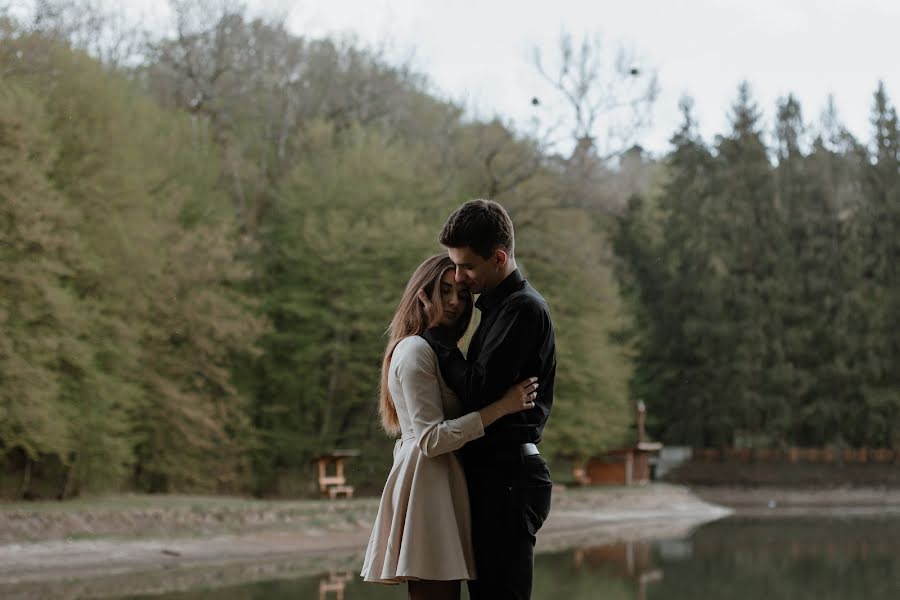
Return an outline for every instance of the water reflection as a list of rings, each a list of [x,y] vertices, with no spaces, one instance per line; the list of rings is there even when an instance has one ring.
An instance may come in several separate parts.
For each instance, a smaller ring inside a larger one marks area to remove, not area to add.
[[[662,570],[654,565],[652,555],[652,544],[647,541],[637,541],[610,545],[575,549],[574,554],[574,564],[577,569],[587,568],[605,571],[610,576],[634,582],[636,586],[636,600],[646,600],[647,585],[661,580],[663,576]]]
[[[849,519],[821,518],[731,518],[701,526],[689,538],[588,547],[540,556],[536,566],[535,598],[689,600],[726,597],[730,600],[839,600],[900,599],[900,518],[875,517]]]
[[[751,600],[808,599],[813,600],[894,599],[900,597],[900,519],[874,516],[866,518],[839,519],[805,518],[733,518],[699,528],[690,538],[689,556],[664,558],[657,552],[667,580],[660,590],[652,590],[649,597],[661,600],[728,597],[733,600]]]
[[[321,576],[319,583],[319,600],[345,600],[345,590],[347,583],[353,580],[353,574],[349,571],[335,571],[333,570],[328,573]]]

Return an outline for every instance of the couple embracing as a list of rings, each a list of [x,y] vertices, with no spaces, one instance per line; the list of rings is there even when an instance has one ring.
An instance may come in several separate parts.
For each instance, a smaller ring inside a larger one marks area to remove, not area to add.
[[[467,581],[471,600],[528,599],[531,593],[535,536],[550,511],[552,481],[549,470],[537,447],[551,410],[556,363],[554,334],[546,302],[522,276],[515,263],[513,224],[503,207],[494,201],[472,200],[450,215],[439,236],[448,253],[429,258],[413,272],[391,324],[382,369],[379,410],[385,430],[399,437],[360,575],[368,582],[407,583],[410,599],[459,599],[461,581]],[[482,316],[464,357],[457,345],[468,326],[475,306]]]

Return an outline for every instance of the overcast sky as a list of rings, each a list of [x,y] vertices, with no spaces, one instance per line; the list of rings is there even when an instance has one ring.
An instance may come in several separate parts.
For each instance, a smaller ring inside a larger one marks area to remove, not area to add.
[[[868,119],[876,83],[883,79],[893,102],[900,93],[900,34],[900,0],[543,0],[250,0],[253,9],[287,14],[289,28],[300,35],[354,34],[367,44],[390,40],[398,56],[414,50],[414,66],[427,74],[440,93],[463,103],[480,117],[496,114],[523,125],[535,114],[529,99],[551,95],[529,64],[529,50],[534,44],[549,49],[564,29],[576,34],[601,33],[611,44],[622,43],[643,57],[643,68],[657,68],[661,92],[653,112],[653,125],[637,140],[653,152],[665,151],[679,121],[678,100],[684,93],[694,97],[696,117],[707,140],[727,129],[727,115],[740,81],[749,80],[770,130],[776,98],[793,91],[800,99],[806,122],[817,122],[829,93],[834,95],[841,119],[856,136],[868,140],[870,132]],[[122,0],[146,12],[159,4],[148,0]]]

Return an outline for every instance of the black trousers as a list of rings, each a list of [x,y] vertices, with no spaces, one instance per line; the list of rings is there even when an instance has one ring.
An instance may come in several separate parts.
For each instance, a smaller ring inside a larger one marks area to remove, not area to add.
[[[548,466],[539,454],[502,462],[466,460],[466,471],[472,514],[472,529],[477,575],[477,579],[468,582],[470,600],[526,600],[531,598],[535,536],[550,512],[552,482]]]

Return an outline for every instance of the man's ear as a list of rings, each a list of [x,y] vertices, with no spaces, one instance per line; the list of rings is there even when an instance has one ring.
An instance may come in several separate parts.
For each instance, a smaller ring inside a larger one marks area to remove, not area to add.
[[[506,250],[501,247],[495,250],[495,258],[497,259],[497,263],[499,267],[505,266],[508,260],[508,254]]]

